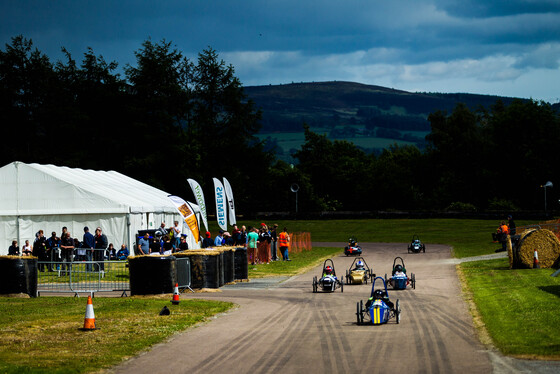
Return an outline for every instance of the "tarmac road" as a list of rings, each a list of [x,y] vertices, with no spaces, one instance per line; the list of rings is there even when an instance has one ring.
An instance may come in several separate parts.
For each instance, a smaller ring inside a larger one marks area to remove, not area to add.
[[[112,369],[116,373],[382,373],[390,372],[423,373],[477,373],[526,372],[507,359],[489,351],[477,340],[465,302],[462,298],[454,264],[450,260],[450,247],[442,245],[426,245],[426,253],[407,254],[407,244],[361,243],[365,260],[378,276],[390,275],[395,255],[404,259],[408,275],[416,275],[416,290],[388,291],[392,302],[399,298],[402,311],[400,325],[393,318],[387,325],[356,325],[356,302],[366,300],[371,290],[371,285],[344,285],[343,292],[338,289],[332,293],[312,293],[312,276],[320,276],[322,265],[297,277],[258,280],[221,288],[222,292],[197,294],[182,293],[181,298],[195,298],[216,299],[235,302],[239,307],[185,332]],[[341,243],[341,254],[333,257],[337,276],[344,276],[354,258],[344,256]]]

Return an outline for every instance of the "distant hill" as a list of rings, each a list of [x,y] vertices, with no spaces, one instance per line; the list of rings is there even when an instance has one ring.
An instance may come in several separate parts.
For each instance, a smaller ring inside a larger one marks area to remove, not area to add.
[[[463,103],[473,110],[482,107],[489,108],[499,99],[508,106],[515,98],[485,95],[458,93],[453,94],[437,93],[414,93],[385,87],[348,82],[329,82],[295,83],[282,85],[252,86],[244,87],[245,92],[263,112],[263,125],[260,136],[268,139],[270,144],[277,147],[277,153],[285,159],[290,159],[289,154],[303,142],[303,123],[308,124],[314,132],[327,134],[330,139],[345,139],[353,142],[368,152],[377,152],[392,144],[416,144],[423,148],[425,135],[431,130],[427,118],[430,113],[440,110],[450,113],[458,103]]]

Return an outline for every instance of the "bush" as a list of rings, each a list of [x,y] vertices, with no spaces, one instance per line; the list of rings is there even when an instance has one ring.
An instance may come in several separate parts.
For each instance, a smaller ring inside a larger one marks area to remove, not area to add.
[[[474,212],[477,210],[476,208],[473,204],[469,203],[457,202],[453,202],[445,209],[448,211],[472,212]]]
[[[494,198],[489,201],[489,205],[488,208],[489,210],[506,211],[514,211],[518,210],[518,207],[512,202],[508,200],[502,199]]]

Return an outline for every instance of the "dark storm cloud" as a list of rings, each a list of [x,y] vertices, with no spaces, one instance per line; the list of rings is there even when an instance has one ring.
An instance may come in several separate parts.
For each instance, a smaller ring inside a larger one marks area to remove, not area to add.
[[[242,81],[251,84],[279,83],[292,81],[357,80],[363,83],[402,85],[407,90],[407,82],[442,82],[458,75],[474,82],[505,80],[519,86],[520,78],[539,70],[540,77],[550,74],[557,76],[560,57],[560,0],[528,0],[495,1],[463,0],[395,0],[391,1],[335,0],[250,0],[242,1],[220,0],[171,0],[159,2],[141,0],[103,1],[38,1],[20,0],[0,3],[0,37],[2,42],[9,43],[11,37],[20,34],[32,39],[40,50],[55,58],[61,58],[60,47],[65,46],[78,58],[89,46],[109,60],[134,64],[134,53],[146,39],[172,41],[187,57],[194,58],[206,47],[211,46],[236,67]]]

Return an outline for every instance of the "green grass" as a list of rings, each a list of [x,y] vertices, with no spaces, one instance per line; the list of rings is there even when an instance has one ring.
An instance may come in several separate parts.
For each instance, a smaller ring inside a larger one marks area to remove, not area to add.
[[[324,260],[342,252],[342,248],[338,248],[314,247],[312,251],[303,251],[299,253],[293,253],[289,255],[291,261],[278,261],[267,264],[249,265],[249,278],[255,278],[275,276],[291,276],[302,273],[324,261]]]
[[[85,332],[78,329],[83,326],[86,304],[86,298],[54,297],[44,297],[28,299],[16,298],[0,298],[0,372],[5,373],[80,373],[94,371],[112,366],[152,345],[160,342],[170,336],[206,319],[211,316],[228,310],[234,304],[222,302],[195,300],[183,300],[175,307],[169,302],[171,295],[166,295],[159,298],[143,298],[139,297],[119,298],[94,298],[93,304],[98,330]],[[159,316],[159,312],[166,304],[171,310],[170,316]]]
[[[560,358],[560,278],[551,277],[552,269],[524,269],[510,270],[507,259],[486,261],[470,262],[461,265],[462,271],[466,277],[467,283],[486,328],[492,338],[494,345],[506,354],[527,357],[546,356]]]
[[[396,242],[409,243],[415,234],[419,236],[422,242],[426,244],[428,251],[430,244],[446,244],[453,247],[454,255],[459,258],[494,253],[496,249],[500,248],[499,244],[493,243],[491,234],[496,231],[499,221],[495,220],[441,219],[350,219],[348,220],[283,220],[267,222],[269,224],[278,223],[281,228],[286,226],[290,232],[310,232],[312,241],[327,242],[346,242],[350,236],[356,236],[359,242]],[[528,221],[519,221],[518,226],[536,223]]]

